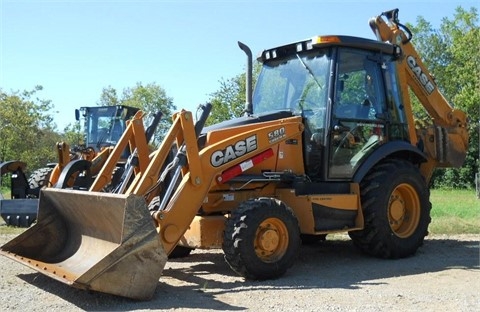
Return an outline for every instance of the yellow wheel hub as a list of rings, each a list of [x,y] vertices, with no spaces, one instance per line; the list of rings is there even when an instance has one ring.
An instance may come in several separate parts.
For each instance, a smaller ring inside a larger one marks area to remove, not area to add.
[[[286,226],[280,219],[274,218],[267,218],[257,228],[254,246],[257,256],[265,262],[274,262],[282,258],[286,251],[288,246],[288,231]]]
[[[410,184],[400,184],[395,188],[390,197],[388,211],[388,219],[391,229],[398,237],[405,238],[411,236],[415,231],[419,223],[421,211],[421,207],[419,197],[415,189]]]

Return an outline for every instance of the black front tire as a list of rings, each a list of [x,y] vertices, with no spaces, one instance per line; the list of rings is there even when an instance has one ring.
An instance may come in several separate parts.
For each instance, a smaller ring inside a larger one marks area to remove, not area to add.
[[[292,266],[298,254],[301,242],[298,222],[291,209],[280,201],[270,198],[260,198],[243,202],[237,209],[233,211],[231,217],[227,220],[224,235],[223,248],[225,259],[232,269],[240,275],[248,279],[257,280],[273,279],[281,276]]]
[[[378,164],[371,170],[360,184],[362,205],[365,223],[363,230],[348,233],[356,246],[366,253],[377,257],[393,259],[407,257],[415,253],[419,247],[423,244],[424,238],[428,233],[428,227],[431,220],[430,216],[431,204],[429,200],[429,190],[418,168],[408,161],[400,159],[391,159]]]

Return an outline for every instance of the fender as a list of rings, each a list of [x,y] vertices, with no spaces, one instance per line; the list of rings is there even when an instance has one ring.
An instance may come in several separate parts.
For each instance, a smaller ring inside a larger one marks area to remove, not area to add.
[[[420,149],[413,145],[407,142],[402,141],[400,142],[397,141],[393,142],[388,142],[382,145],[371,154],[357,169],[353,177],[353,182],[360,183],[368,172],[378,163],[382,160],[390,156],[394,156],[398,158],[408,159],[414,163],[419,163],[427,161],[427,156]]]
[[[81,159],[79,160],[71,161],[65,166],[60,175],[58,181],[55,186],[55,188],[59,188],[62,189],[68,187],[68,182],[71,176],[75,173],[85,170],[89,173],[89,170],[91,166],[91,162],[86,160]]]
[[[24,172],[26,167],[26,163],[21,161],[17,161],[15,160],[13,161],[9,161],[1,163],[0,164],[0,175],[3,175],[10,172],[13,172],[20,168],[22,172]]]

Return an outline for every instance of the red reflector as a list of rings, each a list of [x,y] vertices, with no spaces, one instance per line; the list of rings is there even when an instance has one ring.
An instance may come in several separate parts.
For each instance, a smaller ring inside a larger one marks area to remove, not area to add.
[[[239,175],[245,171],[249,169],[262,162],[268,158],[272,157],[274,154],[271,148],[261,153],[256,155],[249,159],[244,161],[241,163],[231,167],[224,171],[221,175],[217,177],[217,182],[224,183]]]

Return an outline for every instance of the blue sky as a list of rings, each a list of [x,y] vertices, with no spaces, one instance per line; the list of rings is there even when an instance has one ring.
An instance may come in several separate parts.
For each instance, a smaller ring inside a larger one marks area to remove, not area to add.
[[[245,56],[236,44],[239,40],[249,45],[255,56],[263,49],[312,37],[321,34],[339,34],[375,38],[367,23],[370,17],[394,8],[400,8],[399,18],[402,23],[415,23],[418,16],[422,16],[436,28],[444,17],[452,18],[456,7],[461,6],[466,9],[473,7],[480,8],[477,1],[420,0],[416,1],[370,1],[270,0],[198,1],[127,0],[107,1],[55,1],[0,0],[0,88],[8,92],[18,90],[32,90],[35,85],[42,85],[45,89],[39,93],[39,98],[52,100],[56,111],[54,118],[59,130],[74,121],[74,109],[83,106],[94,106],[99,99],[102,88],[110,85],[120,91],[127,87],[133,87],[138,82],[146,83],[154,82],[164,88],[168,96],[172,97],[177,107],[192,110],[199,104],[207,101],[210,94],[219,89],[221,78],[229,79],[245,70]]]

